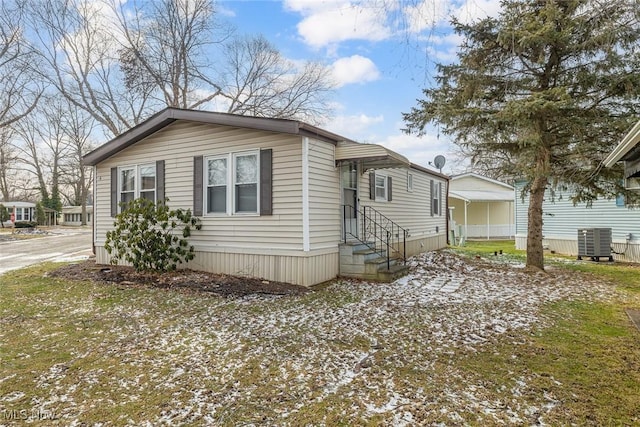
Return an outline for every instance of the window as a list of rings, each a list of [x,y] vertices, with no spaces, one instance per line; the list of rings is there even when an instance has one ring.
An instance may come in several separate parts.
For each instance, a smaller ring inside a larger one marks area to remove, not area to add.
[[[122,205],[126,205],[135,199],[135,168],[124,168],[120,170],[120,196],[119,200]]]
[[[257,152],[244,152],[242,153],[234,153],[223,156],[210,157],[205,159],[205,199],[204,203],[207,214],[253,214],[258,213],[259,200],[258,191],[259,186],[260,160]]]
[[[430,181],[431,199],[431,216],[442,216],[441,196],[442,188],[442,183],[436,182],[432,180]]]
[[[21,221],[23,220],[23,216],[22,214],[23,208],[16,208],[15,219],[15,221]]]
[[[139,167],[140,171],[140,197],[149,200],[154,203],[156,202],[156,170],[155,165],[145,165]]]
[[[387,189],[387,177],[383,175],[376,173],[375,176],[375,198],[377,201],[381,200],[388,201],[387,194],[388,194]]]
[[[257,154],[236,154],[234,157],[234,172],[235,200],[234,211],[237,213],[256,213],[258,209],[258,158]]]
[[[409,172],[407,172],[407,190],[408,192],[412,192],[413,190],[413,175]]]
[[[207,185],[206,189],[207,193],[207,213],[227,213],[227,196],[228,160],[225,156],[224,158],[213,158],[207,159]]]
[[[126,205],[137,198],[143,198],[156,203],[156,168],[155,164],[149,164],[143,165],[123,167],[119,169],[119,200],[122,205]]]

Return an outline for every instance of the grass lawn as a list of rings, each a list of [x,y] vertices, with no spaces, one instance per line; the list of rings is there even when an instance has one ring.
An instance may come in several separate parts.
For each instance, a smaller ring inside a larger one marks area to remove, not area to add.
[[[107,285],[57,279],[45,275],[57,265],[47,264],[0,275],[0,425],[23,425],[25,421],[45,425],[417,425],[636,425],[640,423],[640,332],[633,327],[623,309],[640,306],[640,270],[633,266],[550,261],[549,273],[527,274],[516,264],[524,258],[507,243],[469,243],[465,248],[426,254],[411,260],[411,275],[391,285],[342,280],[305,295],[230,297],[129,285]],[[503,248],[503,256],[492,255]]]

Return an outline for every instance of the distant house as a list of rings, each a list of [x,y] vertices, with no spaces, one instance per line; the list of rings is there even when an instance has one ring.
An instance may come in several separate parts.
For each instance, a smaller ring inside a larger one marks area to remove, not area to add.
[[[4,223],[5,226],[13,226],[14,222],[25,221],[36,221],[36,205],[35,203],[20,201],[0,201],[0,204],[4,206],[7,209],[10,216],[10,220]]]
[[[573,255],[578,255],[578,242],[579,230],[598,228],[611,228],[611,246],[614,252],[612,256],[617,260],[640,262],[640,217],[637,210],[631,209],[625,205],[624,198],[620,197],[613,199],[601,199],[593,201],[592,206],[588,208],[585,203],[574,205],[570,198],[572,193],[568,190],[558,190],[553,193],[549,191],[545,192],[545,199],[543,203],[543,246],[547,249],[560,254]],[[526,196],[523,201],[519,194],[526,182],[520,181],[515,184],[516,192],[516,248],[526,250],[529,200]]]
[[[104,247],[106,232],[112,228],[114,217],[121,209],[120,203],[141,197],[156,201],[169,197],[171,207],[190,208],[202,223],[202,230],[194,232],[190,239],[196,250],[196,258],[186,266],[193,269],[256,277],[306,285],[311,285],[332,279],[339,275],[384,279],[395,272],[391,261],[421,252],[445,247],[447,243],[446,200],[448,177],[412,163],[401,155],[378,145],[357,143],[317,127],[299,121],[242,116],[210,112],[167,108],[85,156],[84,163],[94,167],[94,244],[97,263],[108,263],[110,258]]]
[[[514,189],[511,185],[473,173],[466,173],[452,176],[450,180],[449,201],[449,207],[452,219],[451,226],[457,240],[470,238],[475,239],[496,239],[513,238],[515,234],[514,209],[514,202],[515,196]]]
[[[60,225],[67,226],[82,226],[82,206],[63,206],[59,221]],[[87,221],[87,225],[92,225],[93,221],[93,206],[86,206]]]

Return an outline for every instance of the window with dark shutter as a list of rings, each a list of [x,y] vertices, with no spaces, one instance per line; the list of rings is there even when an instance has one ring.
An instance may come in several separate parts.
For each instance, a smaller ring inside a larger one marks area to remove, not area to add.
[[[388,177],[388,181],[387,186],[388,186],[387,191],[387,199],[388,201],[392,201],[392,177]]]
[[[115,217],[118,212],[118,168],[114,166],[111,170],[111,176],[110,189],[111,197],[110,195],[111,207],[111,217]]]
[[[430,215],[433,216],[434,216],[434,182],[433,180],[430,180]]]
[[[164,160],[158,160],[156,163],[156,202],[163,202],[165,198],[165,164]]]
[[[272,215],[272,189],[273,185],[272,168],[272,149],[265,149],[260,151],[260,216]]]
[[[194,216],[202,216],[203,212],[203,156],[194,156],[193,195],[193,212]]]
[[[375,200],[375,174],[373,171],[369,173],[369,196],[371,200]]]

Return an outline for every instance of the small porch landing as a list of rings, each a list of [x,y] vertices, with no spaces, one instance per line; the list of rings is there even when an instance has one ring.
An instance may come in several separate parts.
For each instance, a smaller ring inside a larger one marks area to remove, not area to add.
[[[387,261],[386,251],[375,251],[370,248],[371,244],[367,244],[359,242],[348,242],[340,244],[340,276],[357,278],[381,282],[391,282],[407,274],[410,267],[400,262],[397,258],[391,258]]]

